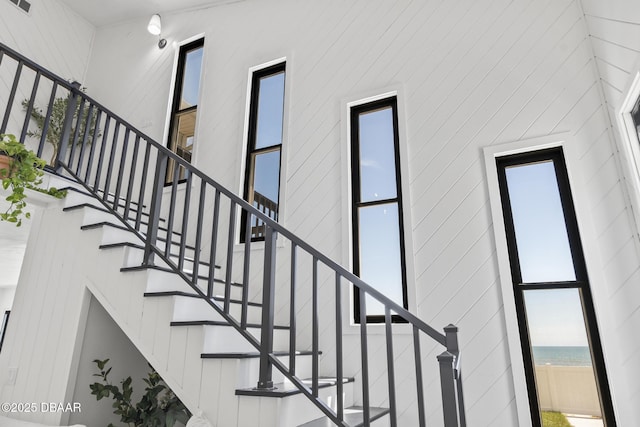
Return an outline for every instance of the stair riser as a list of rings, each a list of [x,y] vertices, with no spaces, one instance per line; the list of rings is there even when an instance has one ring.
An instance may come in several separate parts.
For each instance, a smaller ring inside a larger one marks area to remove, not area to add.
[[[240,333],[231,327],[227,326],[208,325],[204,325],[205,333],[205,340],[203,346],[203,353],[232,353],[255,352],[257,351]],[[289,335],[287,330],[274,330],[274,351],[287,351]],[[260,329],[256,328],[248,328],[250,333],[259,340],[260,336]]]
[[[143,259],[144,251],[138,248],[129,247],[125,258],[123,262],[123,267],[134,267],[142,265]],[[194,262],[186,259],[182,270],[190,275],[192,274]],[[198,271],[198,275],[201,276],[208,277],[209,273],[209,266],[200,264]],[[157,266],[170,268],[168,264],[158,257],[154,261]],[[170,257],[177,267],[178,261],[178,257]]]
[[[218,321],[225,321],[222,316],[205,301],[201,299],[188,297],[176,296],[174,304],[173,321],[178,322]],[[250,306],[248,309],[248,323],[253,324],[259,324],[261,320],[261,311],[259,307],[254,307]],[[240,319],[239,309],[237,304],[232,304],[231,313],[235,318]]]
[[[256,419],[260,419],[260,426],[287,427],[294,427],[322,416],[322,412],[305,396],[301,394],[298,394],[281,398],[265,397],[240,396],[239,417],[237,427],[253,427],[257,425]],[[335,410],[336,392],[336,387],[328,387],[319,390],[319,397]],[[353,383],[348,383],[344,385],[343,391],[345,406],[352,406]]]
[[[235,388],[243,388],[254,387],[257,385],[259,377],[259,358],[254,358],[238,359],[238,381]],[[308,354],[306,355],[296,355],[296,376],[303,378],[311,377],[312,373],[312,356]],[[278,370],[274,368],[272,371],[272,379],[274,383],[278,383],[289,382],[284,375]],[[289,356],[279,356],[278,359],[288,367],[289,365]]]

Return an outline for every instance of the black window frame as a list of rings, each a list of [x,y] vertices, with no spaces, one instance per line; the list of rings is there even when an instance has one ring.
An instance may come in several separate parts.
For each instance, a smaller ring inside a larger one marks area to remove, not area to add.
[[[406,250],[404,232],[404,217],[401,173],[400,146],[398,124],[398,115],[397,96],[392,96],[350,107],[350,137],[351,183],[352,249],[353,271],[355,275],[360,276],[360,247],[359,219],[358,212],[360,208],[367,207],[395,202],[398,207],[398,218],[402,289],[403,295],[402,307],[408,309],[407,273],[406,264]],[[396,197],[374,201],[362,202],[361,195],[359,118],[361,114],[372,112],[391,107],[394,139],[394,149],[396,180]],[[353,301],[354,315],[354,321],[357,325],[361,322],[360,313],[360,298],[358,290],[354,287]],[[385,323],[385,315],[366,315],[366,323]],[[396,315],[392,315],[392,321],[396,323],[406,323],[406,320]]]
[[[274,212],[274,218],[271,214],[264,212],[278,222],[280,211],[281,175],[282,165],[282,152],[283,140],[278,144],[256,149],[260,90],[260,81],[264,78],[284,72],[283,115],[282,131],[284,140],[284,116],[286,89],[286,61],[283,61],[257,70],[252,73],[251,82],[251,91],[249,105],[249,109],[247,147],[247,151],[245,160],[244,183],[243,189],[244,199],[253,204],[254,200],[250,200],[250,191],[255,169],[254,159],[256,155],[279,151],[278,179],[278,195]],[[247,211],[242,210],[240,226],[240,243],[246,243],[246,229],[245,225],[247,218]],[[262,233],[262,235],[252,236],[251,241],[264,241],[265,237]]]
[[[532,346],[530,342],[525,307],[524,292],[530,290],[577,289],[581,296],[585,327],[590,348],[596,385],[600,400],[603,419],[606,427],[615,427],[616,423],[609,384],[595,312],[575,210],[571,189],[562,147],[555,147],[535,151],[498,157],[496,163],[501,203],[506,236],[512,284],[516,308],[521,349],[523,354],[525,375],[533,427],[542,427],[541,414],[535,376],[535,366]],[[506,172],[507,167],[530,164],[551,160],[554,166],[560,199],[567,231],[569,246],[575,273],[575,281],[552,282],[522,283],[522,277],[516,239],[515,228],[507,185]]]
[[[176,137],[178,117],[195,111],[197,120],[197,112],[199,104],[194,105],[184,109],[180,109],[180,104],[182,96],[182,88],[184,80],[184,75],[186,64],[187,53],[204,47],[205,38],[201,38],[185,44],[180,47],[178,55],[178,61],[176,69],[176,76],[174,84],[169,125],[169,132],[167,144],[168,149],[187,161],[191,164],[191,155],[188,159],[177,152],[177,144],[175,140]],[[170,160],[167,164],[167,171],[165,179],[165,186],[172,186],[173,178],[173,162]],[[184,178],[179,178],[178,183],[182,183],[186,181]]]
[[[640,140],[640,127],[639,129],[640,123],[640,97],[639,97],[630,113],[634,126],[636,134],[639,140]]]

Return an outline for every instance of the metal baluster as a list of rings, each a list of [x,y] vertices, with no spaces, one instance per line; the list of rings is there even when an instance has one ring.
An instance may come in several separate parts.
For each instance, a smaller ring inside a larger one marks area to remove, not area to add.
[[[56,98],[55,96],[58,88],[58,83],[54,81],[52,88],[47,109],[47,112],[45,116],[41,135],[40,140],[38,147],[37,154],[38,157],[42,157],[42,154],[47,137],[48,129],[49,131],[50,121],[51,115],[53,110],[53,106]]]
[[[336,402],[337,406],[337,415],[340,420],[344,420],[343,370],[343,344],[342,321],[342,299],[341,276],[337,271],[335,274],[336,286],[336,303],[335,305],[336,315],[335,319],[336,323],[336,382],[337,398]]]
[[[197,286],[198,282],[199,267],[202,242],[202,231],[204,216],[204,212],[206,196],[206,182],[201,179],[200,182],[200,188],[198,212],[196,227],[196,233],[195,248],[193,260],[192,275],[192,285]],[[210,264],[209,273],[212,276],[214,267]]]
[[[15,97],[23,66],[23,62],[19,60],[17,68],[15,73],[11,91],[8,99],[5,113],[2,124],[0,127],[0,134],[5,133]]]
[[[230,308],[230,301],[233,261],[233,250],[235,238],[235,229],[236,207],[236,203],[231,200],[230,208],[229,231],[227,247],[227,258],[225,280],[224,305],[224,312],[229,314]]]
[[[140,189],[138,197],[138,202],[135,229],[139,231],[141,227],[141,223],[144,200],[144,196],[146,191],[146,184],[148,172],[150,161],[150,156],[151,144],[146,140],[146,145],[145,154],[143,162],[143,172],[142,170]],[[162,189],[164,186],[164,180],[162,183]],[[160,153],[157,154],[160,156]],[[158,173],[156,170],[156,174]],[[154,189],[155,192],[155,186]]]
[[[359,292],[360,310],[360,327],[361,349],[362,386],[363,416],[363,426],[370,426],[370,410],[369,387],[368,353],[367,317],[366,306],[366,294],[364,290],[358,287]]]
[[[296,369],[296,306],[295,302],[296,296],[296,279],[297,245],[293,242],[291,242],[291,257],[290,262],[291,266],[290,291],[290,319],[289,324],[290,328],[289,333],[289,372],[293,375],[295,375]]]
[[[28,130],[29,124],[33,110],[33,106],[37,92],[41,75],[40,71],[37,71],[28,104],[25,113],[25,117],[20,137],[20,141],[24,143]]]
[[[122,150],[119,165],[117,178],[116,183],[116,189],[114,199],[114,210],[118,211],[117,210],[120,203],[120,198],[125,165],[128,152],[128,147],[130,135],[130,129],[126,127],[125,134],[123,139],[123,143]]]
[[[101,146],[98,161],[95,179],[94,184],[94,190],[97,191],[99,190],[99,185],[100,179],[102,172],[102,164],[107,143],[109,128],[110,126],[111,116],[106,113],[105,126],[105,130],[101,142]]]
[[[102,111],[98,109],[97,116],[92,139],[90,151],[89,158],[87,162],[87,167],[85,172],[84,181],[88,184],[90,180],[91,168],[92,168],[95,151],[95,148],[97,145],[99,125],[101,121],[102,117]]]
[[[397,427],[397,412],[395,388],[395,377],[393,343],[392,324],[392,319],[389,307],[385,307],[385,327],[386,337],[387,359],[388,379],[389,395],[390,417],[390,427]]]
[[[171,251],[173,236],[173,228],[175,217],[175,209],[177,194],[177,187],[179,180],[179,165],[174,159],[173,176],[171,183],[171,192],[170,201],[167,224],[166,231],[166,239],[164,255],[168,258],[171,256]]]
[[[414,354],[415,358],[416,376],[417,398],[419,421],[419,426],[424,427],[426,424],[425,409],[423,385],[422,364],[420,344],[419,329],[415,326],[413,326]]]
[[[272,372],[273,366],[269,359],[269,355],[273,353],[274,308],[275,292],[276,241],[277,232],[267,225],[266,229],[264,263],[262,313],[261,331],[260,352],[260,364],[259,379],[257,389],[273,389]]]
[[[114,127],[114,136],[113,136],[107,169],[107,173],[105,183],[103,194],[103,199],[105,202],[108,201],[109,189],[111,182],[114,165],[115,156],[121,123],[116,120]],[[115,206],[118,206],[118,200],[115,200]]]
[[[94,111],[95,107],[94,105],[90,103],[89,108],[87,115],[87,121],[85,125],[79,157],[77,166],[75,170],[76,175],[80,175],[81,168],[84,158],[87,146],[89,144],[89,140],[91,128],[91,118],[95,115]]]
[[[220,192],[217,188],[215,191],[214,202],[213,222],[212,229],[212,236],[210,252],[210,270],[208,279],[207,294],[207,298],[212,298],[214,289],[215,272],[217,245],[219,222],[220,198]]]
[[[312,392],[313,396],[317,398],[319,394],[319,325],[318,302],[318,260],[314,255],[313,260],[312,297]]]
[[[158,227],[162,199],[162,195],[167,169],[168,155],[159,151],[157,159],[152,197],[149,215],[149,224],[147,230],[145,242],[145,248],[143,260],[143,265],[147,266],[154,265],[153,259],[154,255],[153,248],[157,243]]]
[[[77,106],[78,95],[80,86],[80,82],[72,82],[65,114],[65,118],[63,126],[63,130],[59,142],[56,162],[54,166],[58,172],[65,163],[66,152],[71,132],[74,117]]]
[[[73,113],[76,122],[75,127],[73,132],[73,136],[69,144],[71,147],[68,163],[68,167],[71,169],[73,165],[73,161],[75,154],[75,148],[78,140],[84,107],[86,101],[84,97],[81,97],[80,104],[77,108]]]
[[[244,249],[243,272],[242,304],[241,309],[241,327],[246,330],[247,323],[249,286],[251,241],[252,243],[251,234],[251,220],[252,216],[250,212],[244,210],[245,224],[245,244]]]
[[[184,200],[184,205],[181,230],[179,256],[178,265],[178,269],[182,271],[184,267],[184,262],[186,255],[186,243],[188,227],[191,196],[192,174],[190,169],[185,169],[186,185]],[[200,251],[197,246],[194,251],[195,252]],[[197,276],[196,281],[197,283]]]
[[[140,136],[137,134],[134,143],[133,154],[130,171],[129,173],[127,193],[125,203],[124,218],[129,219],[129,217],[133,195],[133,190],[135,179],[137,167],[138,155],[139,150]]]

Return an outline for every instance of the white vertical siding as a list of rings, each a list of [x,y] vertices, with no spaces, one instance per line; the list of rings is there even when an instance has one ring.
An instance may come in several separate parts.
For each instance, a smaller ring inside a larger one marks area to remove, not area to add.
[[[63,3],[57,0],[52,0],[33,2],[29,15],[5,0],[0,2],[0,27],[4,29],[0,33],[0,41],[55,73],[66,79],[83,82],[93,40],[94,27]]]
[[[575,146],[567,151],[587,255],[619,424],[631,425],[640,415],[634,401],[640,396],[640,385],[626,379],[639,377],[640,347],[630,338],[639,325],[637,280],[640,275],[637,251],[610,130],[609,111],[624,89],[624,82],[640,50],[638,25],[627,21],[638,14],[632,2],[616,1],[612,9],[595,0],[583,0],[585,18],[578,0],[356,1],[254,1],[195,11],[162,15],[169,46],[160,51],[142,19],[98,29],[85,83],[91,95],[157,139],[163,139],[177,43],[199,34],[205,34],[204,71],[194,161],[198,167],[230,189],[240,189],[248,68],[276,58],[287,57],[288,110],[282,198],[286,207],[280,221],[331,257],[343,263],[349,238],[344,232],[344,204],[348,204],[347,173],[343,167],[345,102],[400,87],[403,116],[399,120],[409,166],[401,173],[409,188],[404,207],[410,219],[404,232],[413,234],[410,248],[416,292],[410,295],[421,318],[438,328],[452,322],[460,326],[464,361],[467,413],[470,427],[517,425],[517,415],[505,324],[502,302],[482,151],[483,146],[566,131],[574,135]],[[69,52],[41,51],[27,43],[23,51],[63,75],[83,72],[83,60],[89,49],[92,30],[78,23],[56,35]],[[397,384],[404,394],[401,425],[413,425],[414,375],[409,368],[398,373]],[[408,337],[401,335],[395,351],[400,360],[411,357]],[[384,403],[384,380],[375,376],[374,403]],[[41,251],[54,250],[49,241],[55,230],[51,230],[32,244],[42,243]],[[64,23],[72,17],[63,6],[48,12]],[[433,363],[439,349],[425,342],[424,359]],[[377,337],[370,341],[371,355],[378,354],[382,343]],[[331,321],[323,326],[323,343],[331,341]],[[348,360],[349,374],[359,375],[357,360]],[[432,369],[425,371],[425,381],[436,386]],[[24,319],[34,329],[47,319]],[[41,300],[39,312],[57,318]],[[430,417],[438,419],[440,409],[430,406]],[[357,353],[357,343],[348,341],[344,347]],[[8,15],[0,2],[0,25]],[[36,334],[24,346],[38,346]],[[299,332],[309,331],[309,325],[301,321]],[[21,29],[9,33],[18,41]],[[34,386],[34,379],[19,387]],[[428,392],[437,398],[435,387]],[[47,266],[39,274],[48,275]]]
[[[452,322],[460,326],[466,377],[468,418],[473,426],[514,425],[517,421],[492,228],[481,148],[486,145],[566,131],[574,133],[577,146],[568,162],[587,172],[587,205],[592,207],[596,239],[589,242],[603,260],[611,260],[623,250],[631,273],[637,270],[637,259],[628,240],[631,236],[615,162],[607,129],[609,125],[595,69],[603,70],[590,53],[605,37],[588,37],[579,2],[567,0],[493,0],[449,2],[404,0],[396,2],[375,1],[265,2],[252,1],[206,10],[163,16],[169,43],[205,33],[205,60],[195,159],[197,166],[229,188],[240,188],[247,77],[249,67],[286,55],[289,98],[283,199],[287,207],[280,220],[330,256],[345,263],[343,246],[348,244],[343,225],[348,171],[343,169],[344,103],[392,87],[401,88],[404,116],[399,118],[409,159],[403,178],[410,184],[405,207],[411,219],[405,232],[413,234],[413,256],[416,294],[408,297],[415,300],[419,315],[438,328]],[[159,51],[141,21],[104,28],[97,33],[88,81],[98,98],[160,139],[163,132],[176,46]],[[617,287],[633,277],[610,274],[605,282],[595,280],[593,287]],[[600,316],[608,316],[615,306],[608,301],[597,302]],[[401,372],[399,386],[410,385],[411,372]],[[624,79],[617,70],[606,71],[613,81]],[[620,371],[611,375],[615,387],[622,381]],[[616,339],[605,339],[605,346],[615,349]],[[432,361],[437,350],[429,349],[424,358]],[[631,34],[619,34],[623,41],[636,37]],[[628,408],[628,400],[621,396],[619,404]]]
[[[628,150],[605,152],[595,144],[585,148],[581,159],[592,166],[588,184],[599,195],[593,198],[590,208],[601,251],[603,271],[606,281],[601,300],[596,302],[596,306],[607,312],[612,346],[609,355],[612,368],[620,380],[612,388],[621,420],[633,420],[638,418],[640,412],[634,404],[640,396],[640,385],[624,378],[637,378],[640,374],[640,349],[633,338],[640,326],[640,293],[637,286],[640,270],[637,226],[634,222],[628,192],[638,191],[631,183],[635,177],[625,177],[619,164],[627,163]],[[599,115],[607,115],[606,125],[612,127],[611,135],[620,138],[617,115],[640,63],[640,8],[636,2],[625,0],[606,1],[582,0],[582,5],[600,79],[606,107]],[[623,147],[629,142],[620,140],[618,147]],[[594,135],[600,130],[605,131],[605,127],[593,129]]]

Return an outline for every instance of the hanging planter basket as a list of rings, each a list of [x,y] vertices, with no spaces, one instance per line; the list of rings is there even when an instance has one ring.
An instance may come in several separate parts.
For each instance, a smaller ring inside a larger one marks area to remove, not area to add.
[[[9,175],[11,164],[12,158],[9,156],[1,152],[0,157],[0,179],[8,177]]]

